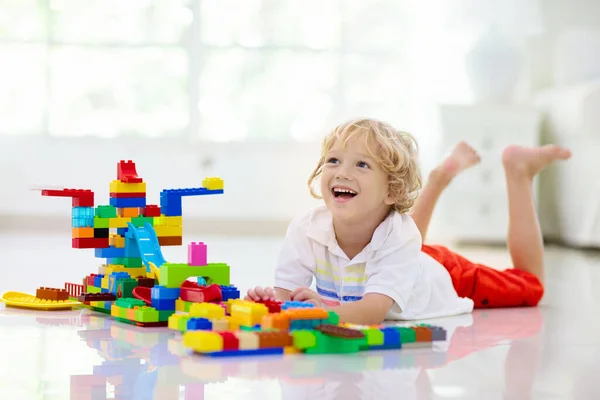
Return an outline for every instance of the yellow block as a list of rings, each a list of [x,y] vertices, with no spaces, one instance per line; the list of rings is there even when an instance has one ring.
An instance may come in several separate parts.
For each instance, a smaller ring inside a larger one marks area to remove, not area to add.
[[[202,185],[205,188],[209,190],[223,190],[224,188],[224,182],[221,178],[217,177],[208,177],[203,180]]]
[[[117,234],[111,234],[109,238],[109,243],[111,247],[122,248],[124,247],[125,241],[124,237],[121,236]]]
[[[183,234],[182,226],[167,226],[161,225],[163,226],[154,226],[154,229],[158,237],[173,236],[181,237]]]
[[[185,312],[185,304],[180,298],[176,299],[175,308],[176,311]],[[172,314],[175,315],[177,314]],[[175,327],[174,329],[176,329]]]
[[[85,227],[83,228],[72,228],[72,237],[75,238],[94,238],[94,228],[90,227]]]
[[[197,352],[204,353],[222,351],[223,349],[223,338],[217,333],[209,331],[186,331],[183,335],[183,345]]]
[[[162,225],[167,226],[182,226],[183,223],[182,216],[163,216],[165,215],[158,217],[154,217],[153,221],[153,225],[154,227]]]
[[[109,221],[109,227],[112,228],[127,228],[127,222],[131,222],[131,218],[127,217],[118,217],[114,218],[110,218]]]
[[[106,275],[106,276],[102,278],[101,283],[101,288],[108,289],[108,275]]]
[[[253,326],[259,324],[264,316],[268,314],[268,309],[265,304],[260,304],[248,301],[243,301],[236,303],[232,304],[231,311],[231,317],[238,321],[241,325],[248,326]]]
[[[120,316],[119,315],[119,310],[120,308],[115,305],[117,304],[112,304],[111,307],[111,316],[116,317]]]
[[[219,319],[225,317],[225,312],[224,308],[219,305],[210,303],[193,303],[190,307],[189,315],[193,317],[202,318],[206,318],[210,320]]]
[[[141,215],[140,210],[140,208],[136,207],[132,207],[134,208],[118,208],[117,211],[118,216],[123,217],[137,217]]]
[[[110,264],[106,266],[106,275],[110,275],[114,272],[127,272],[132,278],[136,278],[140,276],[146,276],[146,271],[145,267],[135,268],[128,268],[123,265],[114,264]]]
[[[124,183],[117,180],[113,180],[110,184],[110,193],[146,193],[146,182],[138,183]]]
[[[178,330],[178,326],[180,319],[185,315],[181,314],[175,314],[177,313],[173,314],[168,318],[168,327],[169,329]]]

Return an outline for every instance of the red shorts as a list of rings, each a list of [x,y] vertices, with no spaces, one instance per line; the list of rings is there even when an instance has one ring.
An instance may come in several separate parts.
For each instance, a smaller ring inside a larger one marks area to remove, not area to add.
[[[435,245],[422,245],[422,251],[438,261],[446,268],[450,275],[455,289],[460,297],[473,299],[475,308],[496,308],[505,307],[536,306],[543,296],[544,288],[540,280],[533,274],[523,270],[515,269],[497,270],[481,264],[474,263],[443,246]]]

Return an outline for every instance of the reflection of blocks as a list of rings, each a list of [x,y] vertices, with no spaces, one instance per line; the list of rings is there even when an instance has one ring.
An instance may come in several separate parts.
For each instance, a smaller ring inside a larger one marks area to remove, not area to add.
[[[193,242],[188,245],[188,264],[191,266],[207,266],[207,246],[202,242],[196,243],[198,242]]]

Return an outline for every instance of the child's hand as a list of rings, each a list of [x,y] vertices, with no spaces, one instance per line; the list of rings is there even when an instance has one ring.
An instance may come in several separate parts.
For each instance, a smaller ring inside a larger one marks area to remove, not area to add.
[[[320,296],[315,292],[306,287],[301,287],[296,289],[290,293],[290,297],[292,301],[298,301],[311,303],[320,308],[325,306],[321,300]]]
[[[248,300],[256,301],[267,300],[275,300],[275,296],[274,292],[272,288],[268,288],[256,287],[256,288],[247,290],[247,296],[243,299]]]

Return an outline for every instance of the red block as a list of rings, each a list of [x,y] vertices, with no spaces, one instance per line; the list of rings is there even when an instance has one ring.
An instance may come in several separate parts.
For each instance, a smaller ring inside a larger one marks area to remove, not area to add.
[[[42,196],[59,197],[73,197],[72,206],[75,207],[94,207],[94,194],[91,190],[87,189],[68,189],[67,188],[60,190],[42,190]]]
[[[146,193],[145,192],[127,193],[119,193],[111,192],[110,195],[111,198],[142,198],[146,197]]]
[[[223,351],[232,350],[239,350],[239,340],[235,335],[233,332],[220,332],[218,333],[222,336],[223,342]]]
[[[138,177],[136,170],[136,167],[134,162],[130,160],[127,161],[121,160],[117,166],[117,179],[122,182],[127,183],[141,183],[143,182],[142,178]]]
[[[143,212],[143,216],[148,217],[160,217],[161,215],[161,208],[157,205],[147,205],[144,210]]]
[[[72,248],[109,248],[109,238],[72,238]]]
[[[86,277],[86,285],[93,286],[94,286],[94,280],[96,275],[97,277],[97,274],[90,274],[90,275]]]

